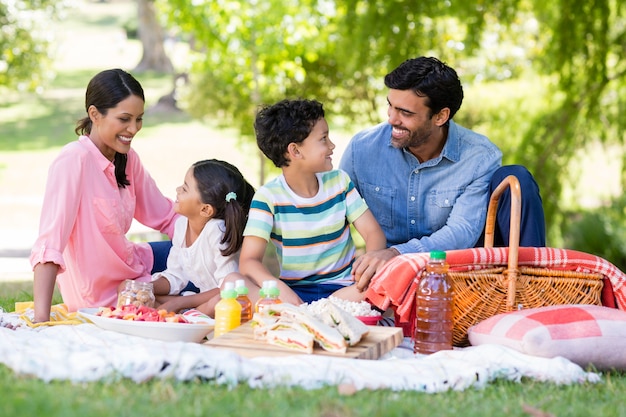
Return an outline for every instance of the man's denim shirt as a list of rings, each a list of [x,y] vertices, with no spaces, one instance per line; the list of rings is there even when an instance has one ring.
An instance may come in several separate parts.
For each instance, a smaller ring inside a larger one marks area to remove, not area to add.
[[[402,253],[428,252],[432,250],[450,250],[474,247],[484,228],[488,201],[488,190],[491,177],[502,162],[502,152],[487,138],[450,121],[447,141],[441,154],[434,159],[421,163],[407,150],[394,148],[391,144],[392,127],[386,122],[360,132],[353,137],[343,155],[339,168],[347,172],[384,231],[387,239],[387,244]]]

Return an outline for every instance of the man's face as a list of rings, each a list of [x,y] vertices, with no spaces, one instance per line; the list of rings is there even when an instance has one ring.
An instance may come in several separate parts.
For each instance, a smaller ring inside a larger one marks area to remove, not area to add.
[[[415,148],[428,143],[434,130],[439,128],[435,122],[431,109],[426,106],[428,98],[418,96],[411,90],[402,90],[390,89],[387,97],[388,105],[388,122],[393,127],[391,140],[394,147],[399,148]]]

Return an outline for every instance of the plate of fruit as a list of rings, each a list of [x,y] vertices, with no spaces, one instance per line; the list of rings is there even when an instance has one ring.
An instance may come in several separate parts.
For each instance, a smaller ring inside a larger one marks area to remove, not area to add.
[[[97,326],[103,329],[131,335],[165,341],[202,342],[205,338],[214,328],[214,320],[195,310],[190,310],[182,314],[178,314],[145,306],[126,305],[121,308],[111,307],[87,308],[79,309],[78,313]]]

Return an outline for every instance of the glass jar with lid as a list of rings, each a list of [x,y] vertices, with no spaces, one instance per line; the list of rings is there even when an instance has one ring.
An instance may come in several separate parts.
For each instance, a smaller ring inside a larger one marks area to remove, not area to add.
[[[155,301],[155,297],[153,291],[153,284],[150,282],[141,282],[134,280],[126,280],[124,289],[119,293],[118,297],[117,308],[120,308],[126,305],[142,306],[154,307]]]

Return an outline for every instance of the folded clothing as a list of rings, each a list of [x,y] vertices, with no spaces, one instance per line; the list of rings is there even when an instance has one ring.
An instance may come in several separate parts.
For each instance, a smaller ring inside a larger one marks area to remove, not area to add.
[[[15,302],[15,313],[19,314],[19,318],[29,327],[34,327],[58,325],[73,325],[86,323],[90,322],[85,319],[76,312],[69,312],[65,304],[56,304],[51,307],[50,321],[34,323],[33,321],[34,313],[34,301],[29,301],[27,302]]]

